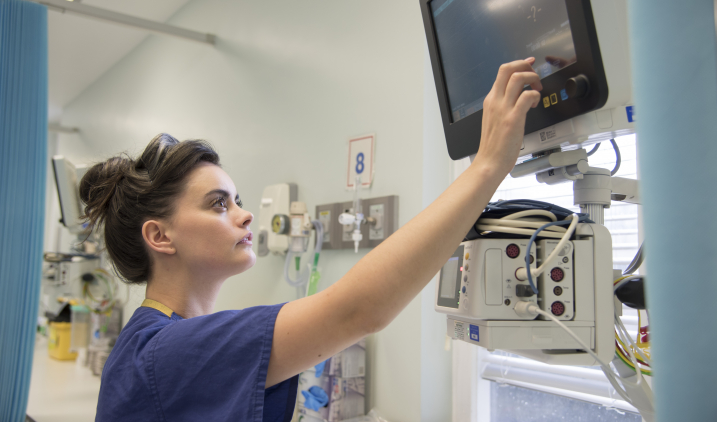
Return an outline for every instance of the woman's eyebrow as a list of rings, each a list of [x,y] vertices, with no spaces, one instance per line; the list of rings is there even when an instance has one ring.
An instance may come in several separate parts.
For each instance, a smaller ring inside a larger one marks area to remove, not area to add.
[[[229,199],[230,195],[227,191],[220,189],[215,189],[205,194],[205,198],[210,196],[219,195],[223,196],[224,197]],[[238,193],[235,197],[235,201],[237,201],[240,199]]]

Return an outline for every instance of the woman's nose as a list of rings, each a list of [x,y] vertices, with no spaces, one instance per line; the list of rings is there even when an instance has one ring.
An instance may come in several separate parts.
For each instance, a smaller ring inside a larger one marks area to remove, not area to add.
[[[253,221],[254,217],[252,213],[247,211],[242,210],[241,209],[242,213],[239,217],[240,226],[245,227],[249,226],[252,221]]]

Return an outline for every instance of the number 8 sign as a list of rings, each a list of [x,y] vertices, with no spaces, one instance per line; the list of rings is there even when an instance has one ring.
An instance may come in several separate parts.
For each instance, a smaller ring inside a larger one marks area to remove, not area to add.
[[[373,179],[374,168],[373,164],[374,160],[375,134],[371,134],[349,139],[349,150],[347,176],[347,189],[353,190],[357,174],[361,176],[361,180],[362,188],[366,188],[371,186]]]

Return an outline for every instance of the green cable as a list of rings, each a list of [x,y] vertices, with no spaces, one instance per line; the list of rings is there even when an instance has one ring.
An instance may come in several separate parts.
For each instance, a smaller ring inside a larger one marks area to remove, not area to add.
[[[637,372],[636,368],[633,367],[632,363],[625,359],[620,353],[616,352],[615,355],[629,367]],[[642,373],[643,375],[652,376],[652,371],[650,370],[639,369]]]

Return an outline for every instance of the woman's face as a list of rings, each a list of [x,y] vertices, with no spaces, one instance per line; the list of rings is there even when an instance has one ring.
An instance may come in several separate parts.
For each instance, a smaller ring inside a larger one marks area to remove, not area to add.
[[[188,175],[186,189],[178,199],[173,216],[169,219],[167,233],[176,249],[176,254],[192,273],[207,277],[224,279],[247,270],[255,264],[256,257],[252,249],[252,233],[249,226],[254,216],[240,207],[241,203],[234,184],[229,176],[218,166],[208,163],[202,163]]]

